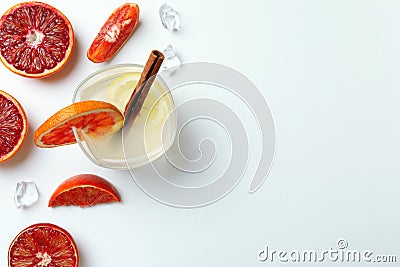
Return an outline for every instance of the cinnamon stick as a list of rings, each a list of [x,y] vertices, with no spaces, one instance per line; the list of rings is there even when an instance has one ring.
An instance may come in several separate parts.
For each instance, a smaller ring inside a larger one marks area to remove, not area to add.
[[[159,51],[153,50],[150,55],[139,80],[125,108],[124,114],[126,123],[127,122],[130,126],[136,118],[140,111],[151,87],[164,59],[164,55]]]

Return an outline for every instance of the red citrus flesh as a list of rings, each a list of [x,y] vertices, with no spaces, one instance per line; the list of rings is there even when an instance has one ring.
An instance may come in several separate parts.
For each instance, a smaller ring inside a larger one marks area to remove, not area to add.
[[[100,30],[88,50],[87,55],[88,59],[96,63],[104,62],[110,60],[122,47],[133,33],[139,19],[139,13],[140,13],[138,5],[131,3],[126,3],[114,10]]]
[[[70,21],[59,10],[54,7],[44,3],[38,2],[24,2],[16,5],[10,8],[0,19],[0,59],[6,67],[15,73],[26,77],[37,78],[41,78],[49,75],[61,69],[69,59],[74,46],[74,34]]]
[[[22,144],[25,139],[27,131],[27,121],[25,113],[23,109],[17,100],[10,95],[0,90],[0,163],[5,161],[11,158],[20,148]]]
[[[103,136],[113,134],[121,128],[123,123],[123,117],[119,109],[112,104],[100,101],[90,100],[78,102],[62,109],[45,121],[34,133],[34,141],[37,146],[46,148],[77,143],[73,130],[74,127],[88,136],[91,137]]]
[[[105,179],[99,176],[91,174],[80,174],[72,177],[66,180],[59,185],[50,198],[48,206],[50,207],[75,205],[76,206],[85,207],[100,204],[114,202],[120,202],[120,197],[118,192],[112,184]]]
[[[74,241],[71,235],[67,231],[60,227],[49,223],[39,223],[26,228],[19,233],[12,242],[9,248],[8,257],[8,261],[9,267],[77,267],[79,262],[78,251]]]

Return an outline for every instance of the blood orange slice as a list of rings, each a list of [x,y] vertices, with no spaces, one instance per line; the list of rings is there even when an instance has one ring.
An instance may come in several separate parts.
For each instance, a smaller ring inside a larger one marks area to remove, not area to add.
[[[48,206],[50,207],[61,206],[67,206],[71,205],[84,207],[98,204],[114,202],[120,202],[120,195],[112,184],[100,176],[89,174],[81,174],[70,178],[61,183],[51,196]]]
[[[28,227],[20,232],[11,243],[8,254],[8,267],[50,267],[54,266],[65,267],[77,267],[79,262],[78,251],[72,236],[65,230],[58,226],[48,223],[39,223]]]
[[[25,113],[23,109],[17,100],[10,95],[0,90],[0,163],[5,161],[11,158],[20,148],[22,144],[25,139],[27,131],[27,119]]]
[[[73,127],[78,129],[90,137],[106,136],[114,133],[122,127],[123,123],[123,116],[117,107],[109,103],[93,100],[88,100],[86,101],[78,102],[62,109],[45,121],[34,133],[34,141],[37,146],[46,148],[77,143],[73,132]]]
[[[11,7],[0,19],[0,59],[7,68],[16,73],[26,77],[39,78],[47,76],[61,69],[69,59],[74,46],[74,34],[72,26],[67,17],[54,7],[44,3],[36,2],[24,2]]]
[[[88,59],[96,63],[104,62],[110,60],[121,48],[126,42],[132,34],[134,29],[136,26],[139,19],[139,13],[140,13],[138,5],[131,3],[126,3],[114,10],[113,12],[102,27],[89,48],[87,54]]]

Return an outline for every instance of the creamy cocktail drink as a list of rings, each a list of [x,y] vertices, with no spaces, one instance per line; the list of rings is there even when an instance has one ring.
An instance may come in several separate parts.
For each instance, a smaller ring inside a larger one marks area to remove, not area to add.
[[[101,166],[111,168],[119,168],[136,167],[141,166],[154,160],[165,153],[165,152],[172,144],[175,136],[176,128],[176,118],[173,99],[167,87],[158,77],[154,82],[144,102],[142,109],[132,124],[129,124],[129,129],[122,129],[116,133],[110,136],[91,138],[84,134],[82,130],[76,129],[76,133],[78,138],[78,142],[86,154],[92,161]],[[120,109],[121,113],[123,114],[130,97],[140,77],[143,67],[138,65],[128,64],[112,66],[92,74],[78,86],[73,99],[74,103],[85,100],[99,100],[111,103]]]

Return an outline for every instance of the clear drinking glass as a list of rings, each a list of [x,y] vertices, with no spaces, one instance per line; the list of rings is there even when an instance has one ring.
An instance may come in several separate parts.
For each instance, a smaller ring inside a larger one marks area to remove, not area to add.
[[[74,133],[77,141],[82,150],[89,159],[96,164],[103,167],[117,169],[124,169],[140,167],[162,156],[173,144],[176,132],[177,117],[175,111],[175,105],[171,93],[166,85],[158,75],[152,86],[141,110],[138,116],[130,127],[129,131],[124,130],[124,137],[121,130],[110,136],[92,138],[85,134],[84,130],[74,129]],[[111,103],[118,107],[123,115],[125,106],[129,99],[132,91],[140,77],[143,67],[142,65],[132,64],[122,64],[104,68],[90,75],[79,84],[76,89],[73,98],[73,103],[86,100],[99,100]]]

